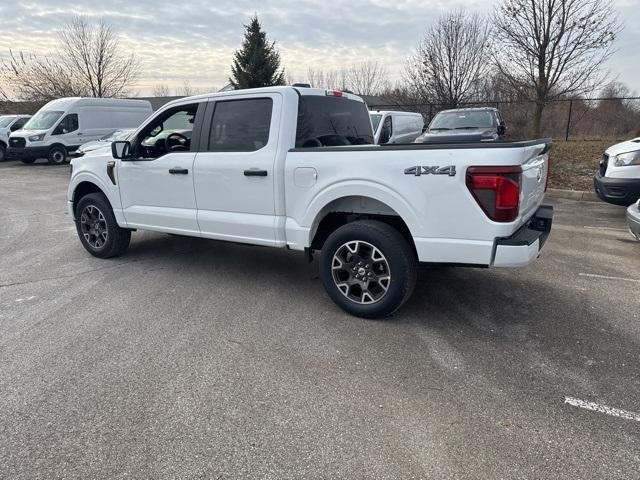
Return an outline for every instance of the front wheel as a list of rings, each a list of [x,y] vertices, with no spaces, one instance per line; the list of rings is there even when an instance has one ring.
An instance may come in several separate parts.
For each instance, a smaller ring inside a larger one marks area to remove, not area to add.
[[[339,228],[330,235],[323,246],[320,259],[320,275],[326,291],[333,301],[344,310],[353,315],[366,318],[380,318],[390,315],[402,306],[410,296],[415,286],[417,275],[417,261],[415,252],[398,230],[380,221],[364,220],[350,223]]]
[[[0,162],[3,162],[6,158],[6,146],[0,143]]]
[[[101,193],[92,193],[81,198],[77,205],[75,212],[75,220],[77,232],[81,242],[85,248],[91,255],[101,258],[109,258],[125,253],[129,245],[131,234],[130,230],[120,228],[117,223],[111,207],[105,195]]]
[[[60,165],[65,163],[67,158],[67,151],[65,147],[58,145],[52,147],[49,151],[48,156],[48,163],[54,165]]]

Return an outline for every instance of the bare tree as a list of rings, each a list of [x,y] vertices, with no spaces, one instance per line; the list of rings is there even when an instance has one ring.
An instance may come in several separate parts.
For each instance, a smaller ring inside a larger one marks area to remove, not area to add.
[[[377,61],[367,61],[353,66],[345,71],[345,82],[349,90],[353,91],[360,95],[375,95],[379,94],[384,90],[389,87],[388,74],[386,68]]]
[[[59,33],[59,49],[46,56],[40,57],[10,52],[10,58],[0,68],[2,76],[11,91],[21,98],[30,100],[55,98],[63,96],[80,96],[111,97],[124,95],[134,82],[139,68],[135,55],[122,53],[117,35],[103,19],[96,25],[91,25],[85,17],[75,16]]]
[[[481,82],[490,70],[490,38],[487,20],[475,14],[469,15],[459,9],[441,16],[434,26],[430,28],[405,65],[404,78],[419,98],[452,107],[456,107],[462,102],[473,99],[480,89]]]
[[[389,87],[388,75],[385,67],[378,62],[368,61],[361,64],[357,64],[350,67],[325,71],[308,68],[307,73],[308,81],[312,87],[319,88],[324,88],[334,90],[349,90],[361,95],[375,95],[380,93]]]
[[[344,70],[330,70],[326,71],[322,70],[317,70],[312,68],[308,68],[307,73],[308,81],[313,88],[323,88],[333,90],[343,90],[347,89],[346,82],[346,75]]]
[[[56,98],[71,96],[84,96],[89,95],[89,91],[72,72],[67,69],[59,59],[53,56],[45,57],[38,57],[34,55],[27,55],[22,52],[17,52],[10,51],[9,59],[0,66],[0,75],[6,86],[2,92],[2,96],[7,99],[14,96],[20,99],[33,101],[42,100],[50,100]]]
[[[500,48],[496,50],[495,60],[502,74],[522,96],[536,102],[533,117],[533,135],[540,136],[542,115],[549,101],[562,97],[577,96],[596,89],[605,82],[608,73],[603,70],[603,62],[613,54],[613,43],[621,28],[611,0],[504,0],[494,13],[495,36]]]
[[[163,84],[158,84],[153,87],[153,89],[152,93],[154,97],[166,97],[170,96],[170,88],[167,84],[161,83]]]
[[[85,16],[75,16],[60,33],[60,55],[65,66],[80,77],[81,82],[87,86],[92,96],[97,97],[113,97],[125,94],[127,89],[131,87],[135,80],[139,69],[139,64],[134,53],[127,55],[122,53],[119,42],[119,37],[104,20],[100,20],[97,25],[91,25]]]

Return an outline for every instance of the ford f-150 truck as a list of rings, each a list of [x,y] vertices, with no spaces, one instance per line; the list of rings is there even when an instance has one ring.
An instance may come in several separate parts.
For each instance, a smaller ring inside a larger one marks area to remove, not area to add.
[[[111,150],[98,150],[73,160],[67,206],[74,219],[81,244],[94,256],[106,258],[125,253],[133,230],[144,229],[167,233],[305,251],[308,258],[318,251],[320,276],[330,298],[348,313],[369,318],[385,317],[398,309],[412,294],[419,264],[439,264],[487,267],[521,267],[535,260],[550,231],[553,209],[542,205],[548,171],[549,140],[505,143],[374,145],[368,110],[363,100],[352,94],[308,88],[274,87],[214,93],[176,100],[162,107],[125,141],[113,142]]]

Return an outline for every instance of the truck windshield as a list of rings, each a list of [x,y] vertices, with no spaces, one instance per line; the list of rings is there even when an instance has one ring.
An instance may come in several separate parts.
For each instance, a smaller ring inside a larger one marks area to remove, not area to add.
[[[342,97],[337,97],[310,95],[302,95],[299,102],[296,137],[296,148],[309,148],[327,146],[340,146],[373,144],[373,136],[372,125],[366,105],[361,102]]]
[[[381,120],[382,116],[381,114],[370,114],[371,121],[373,129],[373,132],[376,132]]]
[[[46,130],[52,127],[64,113],[63,111],[40,111],[27,122],[23,128],[26,130]]]
[[[430,130],[436,130],[441,129],[445,130],[460,129],[468,129],[475,128],[479,129],[488,128],[492,128],[496,126],[494,113],[490,111],[458,111],[456,112],[441,112],[436,115],[429,127]]]

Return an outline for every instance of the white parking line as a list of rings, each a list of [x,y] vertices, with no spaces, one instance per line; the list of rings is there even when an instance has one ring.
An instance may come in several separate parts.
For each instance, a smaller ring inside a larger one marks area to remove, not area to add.
[[[583,226],[583,228],[588,229],[600,231],[599,230],[617,231],[622,232],[628,232],[628,229],[624,228],[611,227],[597,226]]]
[[[636,279],[623,277],[609,276],[595,274],[585,273],[578,273],[579,276],[595,278],[611,280],[628,281],[626,282],[640,283],[640,279]]]
[[[603,413],[612,416],[640,422],[640,414],[599,404],[597,403],[585,401],[571,397],[565,397],[564,403],[580,408],[592,411]]]

